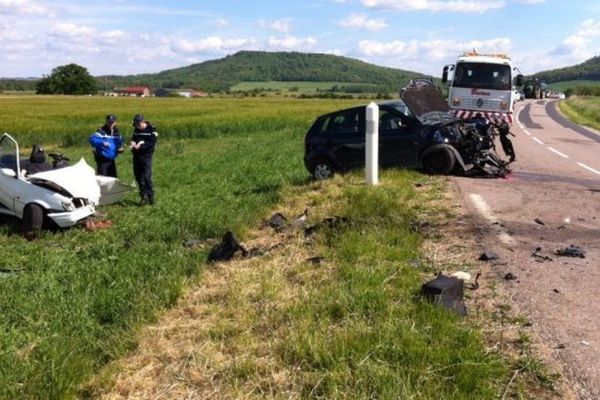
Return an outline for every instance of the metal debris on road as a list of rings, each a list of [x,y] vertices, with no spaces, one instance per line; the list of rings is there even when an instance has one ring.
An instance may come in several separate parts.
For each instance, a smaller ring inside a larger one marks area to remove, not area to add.
[[[536,223],[542,226],[545,226],[545,223],[541,220],[539,218],[535,218],[534,221]]]
[[[530,255],[535,258],[535,261],[542,263],[547,261],[552,262],[554,261],[551,257],[540,254],[539,254],[542,250],[542,248],[541,247],[537,247],[533,253]]]
[[[504,280],[510,281],[511,280],[516,280],[517,278],[517,276],[510,272],[508,273],[506,273],[504,277]]]
[[[556,249],[555,254],[559,256],[564,256],[578,258],[585,258],[585,254],[586,252],[580,247],[575,245],[570,245],[570,246],[560,249]]]

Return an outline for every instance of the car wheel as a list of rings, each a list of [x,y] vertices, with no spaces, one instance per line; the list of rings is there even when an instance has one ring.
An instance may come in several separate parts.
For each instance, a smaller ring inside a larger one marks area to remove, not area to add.
[[[454,170],[456,160],[454,155],[449,149],[445,148],[441,148],[424,156],[423,160],[423,164],[425,169],[428,173],[446,175],[450,173]]]
[[[29,236],[33,235],[34,236],[40,232],[42,228],[44,217],[44,211],[42,207],[36,204],[30,204],[25,207],[23,217],[22,226],[23,234]]]
[[[325,159],[318,159],[313,165],[312,173],[313,177],[317,180],[323,180],[330,179],[334,174],[334,170],[332,165],[330,161]]]

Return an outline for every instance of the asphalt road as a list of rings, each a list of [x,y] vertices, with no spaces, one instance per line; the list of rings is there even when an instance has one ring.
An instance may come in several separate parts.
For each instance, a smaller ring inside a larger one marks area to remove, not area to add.
[[[545,345],[548,353],[561,368],[581,399],[600,399],[600,133],[572,124],[558,112],[556,100],[530,100],[519,103],[516,110],[517,120],[511,130],[516,136],[513,140],[517,156],[512,173],[507,179],[484,179],[454,178],[471,212],[478,214],[485,234],[482,246],[499,252],[504,262],[497,266],[498,278],[509,288],[515,307],[533,323],[532,330]],[[577,258],[557,256],[554,251],[572,244],[586,251],[585,258]],[[519,278],[514,281],[501,280],[506,272],[511,272]],[[538,254],[551,259],[531,256],[539,246]]]

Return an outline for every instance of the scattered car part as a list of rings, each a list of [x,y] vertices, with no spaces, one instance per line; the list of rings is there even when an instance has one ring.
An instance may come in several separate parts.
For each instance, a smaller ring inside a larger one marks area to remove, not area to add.
[[[240,243],[235,237],[231,231],[228,231],[223,237],[221,242],[215,245],[210,251],[208,258],[208,262],[228,261],[234,256],[236,252],[241,251],[243,256],[247,256],[248,252]]]
[[[441,306],[462,316],[466,315],[466,307],[464,302],[463,281],[454,277],[445,276],[440,273],[436,278],[423,284],[422,289],[422,293],[426,299],[433,303]]]
[[[561,249],[557,249],[554,253],[559,256],[564,256],[578,258],[585,258],[585,256],[586,252],[580,247],[575,245],[570,245],[566,247]]]
[[[530,255],[535,258],[536,261],[542,263],[547,261],[552,262],[554,261],[551,257],[540,254],[540,253],[542,250],[542,248],[541,247],[537,247],[533,253]]]
[[[487,250],[483,252],[478,259],[478,260],[483,261],[488,261],[497,260],[500,258],[498,254],[492,251],[488,250]]]

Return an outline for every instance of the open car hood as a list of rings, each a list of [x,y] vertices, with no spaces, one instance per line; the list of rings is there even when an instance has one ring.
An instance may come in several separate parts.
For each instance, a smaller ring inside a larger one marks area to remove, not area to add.
[[[135,187],[120,182],[117,178],[102,176],[96,176],[94,169],[87,164],[83,158],[78,163],[72,166],[34,174],[27,177],[29,181],[33,183],[40,182],[50,182],[59,186],[71,194],[74,198],[84,198],[97,205],[106,205],[113,204],[122,200],[127,193],[135,189]]]
[[[410,110],[419,120],[423,124],[428,125],[453,122],[455,119],[450,113],[450,108],[446,100],[435,86],[430,81],[416,80],[412,80],[400,93],[402,99]]]
[[[83,158],[79,162],[72,166],[38,173],[28,176],[28,180],[34,183],[40,181],[44,181],[53,183],[61,187],[71,194],[74,198],[84,198],[97,205],[99,204],[101,195],[100,187],[97,182],[94,169],[87,164]]]

